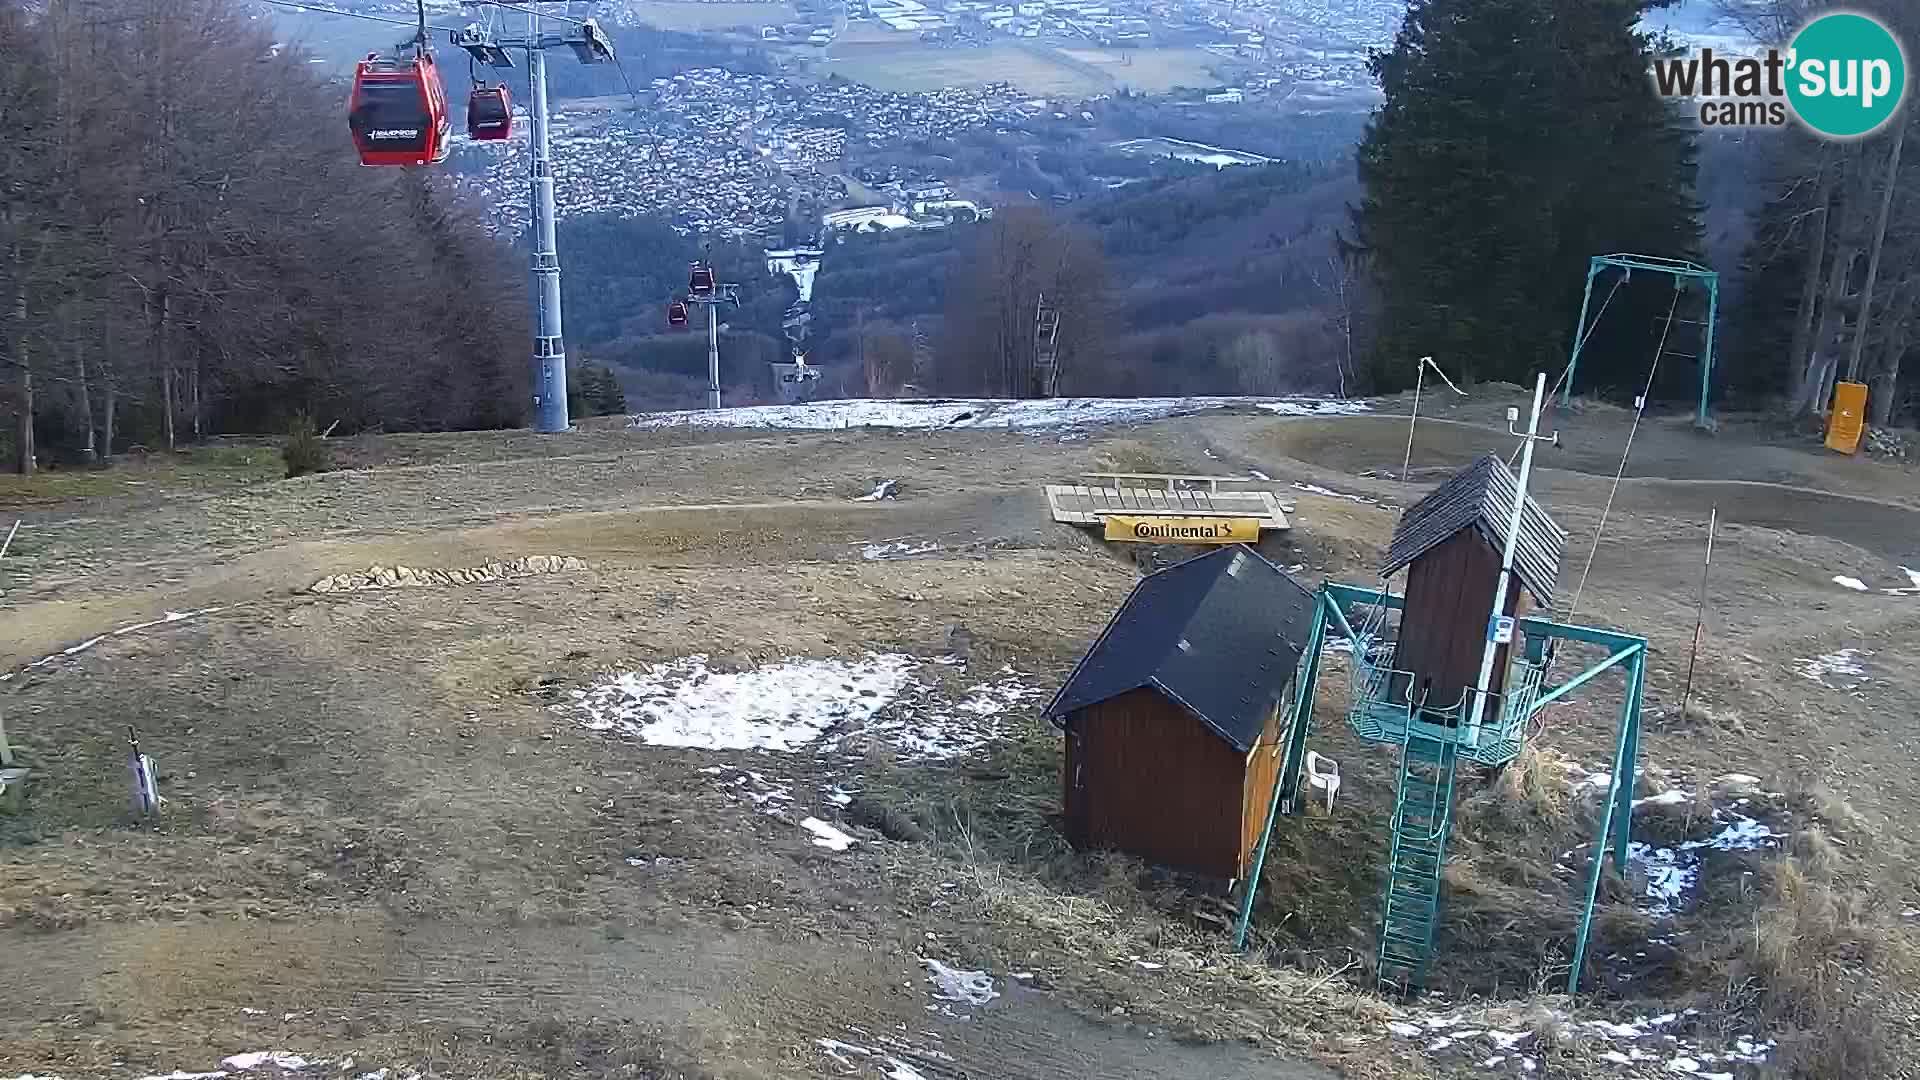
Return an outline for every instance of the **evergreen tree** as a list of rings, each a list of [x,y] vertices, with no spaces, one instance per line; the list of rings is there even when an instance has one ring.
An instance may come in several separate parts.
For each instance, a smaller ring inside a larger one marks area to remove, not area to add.
[[[1387,99],[1370,122],[1357,156],[1365,197],[1354,215],[1357,237],[1381,288],[1383,321],[1372,368],[1383,389],[1410,384],[1419,356],[1431,354],[1469,377],[1530,382],[1532,372],[1563,368],[1591,255],[1622,251],[1689,259],[1699,244],[1692,138],[1646,74],[1655,43],[1637,29],[1640,16],[1660,0],[1415,0],[1392,49],[1370,63]],[[1627,383],[1643,377],[1652,352],[1629,347],[1639,336],[1596,338],[1582,358],[1582,385]],[[1616,306],[1611,316],[1639,329],[1667,308],[1651,315]]]

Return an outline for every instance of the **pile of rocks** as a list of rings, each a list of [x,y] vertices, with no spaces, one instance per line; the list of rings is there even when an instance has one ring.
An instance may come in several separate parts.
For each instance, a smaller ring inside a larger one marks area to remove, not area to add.
[[[1869,428],[1866,437],[1867,447],[1870,453],[1900,460],[1907,460],[1912,454],[1909,439],[1900,433],[1878,428]]]
[[[364,571],[326,577],[309,586],[308,592],[320,594],[433,585],[467,585],[549,573],[588,569],[586,560],[570,556],[534,555],[512,560],[490,562],[481,566],[457,569],[427,569],[402,566],[385,567],[373,566]]]

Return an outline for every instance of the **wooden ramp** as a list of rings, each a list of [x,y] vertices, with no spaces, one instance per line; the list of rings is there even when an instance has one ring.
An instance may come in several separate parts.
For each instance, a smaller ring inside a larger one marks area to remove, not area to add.
[[[1218,490],[1221,482],[1246,483],[1242,478],[1173,476],[1154,474],[1095,474],[1088,477],[1094,484],[1047,484],[1045,489],[1053,521],[1079,526],[1101,526],[1110,515],[1245,518],[1257,519],[1262,531],[1291,529],[1284,507],[1270,490]]]

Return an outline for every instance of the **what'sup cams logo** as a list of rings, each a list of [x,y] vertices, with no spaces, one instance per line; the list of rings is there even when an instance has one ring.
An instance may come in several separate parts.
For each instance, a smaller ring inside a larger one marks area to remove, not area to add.
[[[1835,139],[1851,139],[1878,131],[1899,111],[1908,86],[1908,66],[1902,44],[1884,24],[1869,15],[1841,11],[1820,16],[1803,27],[1786,49],[1769,48],[1759,57],[1726,57],[1706,48],[1695,54],[1657,59],[1652,73],[1660,95],[1697,101],[1699,121],[1706,126],[1738,127],[1785,126],[1793,115],[1816,134]]]

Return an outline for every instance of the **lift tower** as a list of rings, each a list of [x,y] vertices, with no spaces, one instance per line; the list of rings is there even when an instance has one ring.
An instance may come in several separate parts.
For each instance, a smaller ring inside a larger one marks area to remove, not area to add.
[[[476,23],[452,34],[452,42],[479,61],[497,67],[511,67],[511,50],[525,50],[529,69],[531,248],[530,264],[535,313],[532,360],[534,429],[542,434],[569,431],[566,358],[563,334],[559,262],[556,248],[554,190],[549,135],[545,49],[569,47],[582,64],[614,62],[612,42],[594,20],[546,16],[549,21],[566,27],[563,32],[545,33],[538,5],[554,0],[527,0],[510,6],[527,10],[527,29],[524,38],[498,38]],[[487,0],[488,6],[503,7],[510,5]]]

